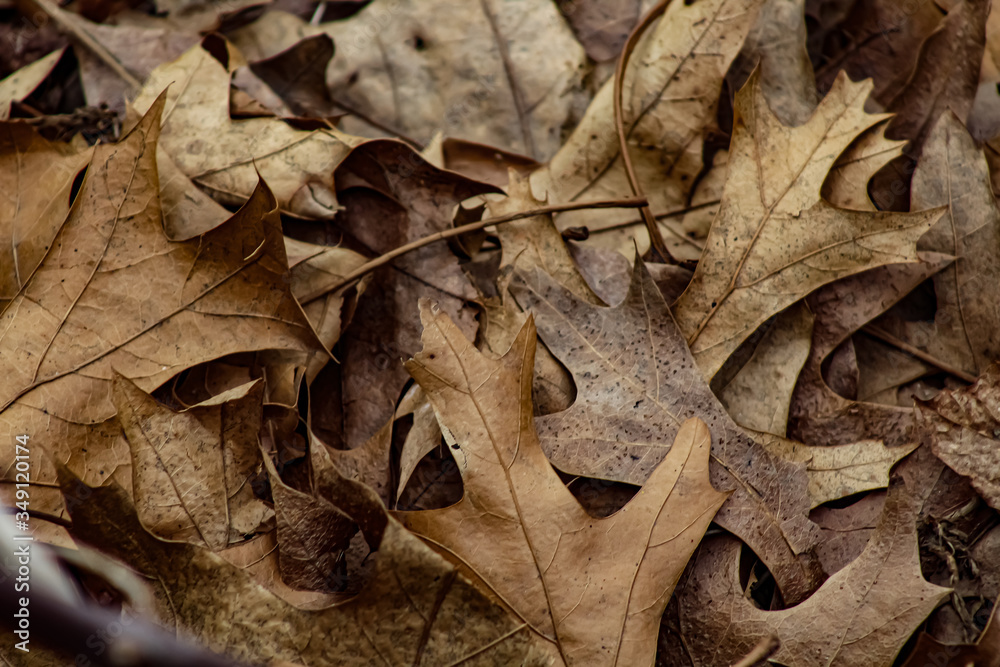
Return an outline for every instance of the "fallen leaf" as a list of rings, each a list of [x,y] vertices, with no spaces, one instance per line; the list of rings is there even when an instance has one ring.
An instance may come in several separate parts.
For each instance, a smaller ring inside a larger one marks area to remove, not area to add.
[[[951,111],[964,121],[968,116],[978,87],[980,66],[983,56],[986,38],[986,22],[990,4],[989,0],[963,0],[952,8],[936,30],[927,39],[922,46],[913,73],[905,86],[887,106],[887,110],[896,113],[889,126],[888,136],[894,139],[906,139],[912,142],[906,153],[913,157],[920,155],[924,139],[941,117]]]
[[[862,110],[871,84],[853,83],[841,75],[806,124],[793,128],[784,127],[770,111],[754,75],[737,96],[733,139],[729,159],[729,175],[720,211],[714,223],[704,253],[690,285],[674,306],[676,319],[706,377],[712,378],[737,347],[771,316],[825,283],[883,264],[917,261],[915,241],[945,213],[939,209],[910,214],[857,212],[833,207],[819,196],[822,184],[837,158],[857,135],[886,117]]]
[[[917,442],[892,448],[885,447],[879,440],[868,440],[848,444],[829,446],[811,446],[766,433],[756,433],[753,438],[774,455],[788,461],[805,463],[809,479],[809,493],[811,508],[859,493],[888,486],[890,469],[901,459],[909,454],[918,446]]]
[[[118,377],[113,385],[113,399],[132,454],[133,493],[138,518],[149,532],[164,539],[204,545],[216,552],[252,533],[273,514],[254,494],[250,482],[262,469],[256,432],[260,425],[263,388],[257,380],[180,411],[174,411],[161,404],[126,378]]]
[[[13,352],[0,359],[0,368],[6,380],[0,393],[0,425],[8,436],[2,454],[11,462],[15,434],[47,434],[53,457],[70,465],[92,483],[99,483],[128,460],[127,446],[115,444],[120,432],[111,395],[112,378],[117,371],[148,392],[188,367],[237,352],[272,348],[306,354],[320,345],[283,279],[287,268],[276,203],[263,183],[231,219],[205,236],[182,243],[170,242],[163,233],[157,188],[155,148],[162,97],[133,131],[118,144],[98,146],[70,213],[35,272],[2,314],[0,347]],[[52,489],[41,487],[32,496],[33,508],[59,514],[62,502]],[[52,481],[52,468],[36,448],[32,452],[32,473],[39,482]]]
[[[161,143],[188,177],[222,203],[241,205],[251,195],[259,176],[268,183],[281,209],[306,218],[329,218],[337,211],[333,172],[359,140],[332,129],[306,131],[296,129],[277,118],[231,119],[229,112],[229,77],[242,58],[235,48],[210,36],[207,41],[188,50],[177,59],[156,68],[150,75],[133,104],[138,111],[146,112],[161,93],[166,89],[167,105],[163,120]],[[205,46],[215,51],[222,50],[229,62],[223,65]]]
[[[356,525],[348,516],[328,501],[293,488],[284,483],[269,457],[264,455],[264,462],[269,480],[277,526],[276,532],[281,580],[291,588],[324,592],[336,592],[343,589],[339,577],[341,573],[338,567],[351,538],[356,533]]]
[[[439,129],[449,136],[494,145],[542,160],[552,155],[562,142],[561,131],[589,100],[582,85],[586,59],[583,49],[576,41],[554,3],[538,0],[513,3],[490,0],[474,3],[451,0],[375,0],[350,19],[322,26],[339,48],[326,77],[333,95],[370,116],[425,143]],[[360,133],[369,128],[347,117],[344,129]]]
[[[702,0],[692,3],[669,3],[660,21],[631,57],[623,84],[622,117],[638,181],[648,195],[653,214],[662,214],[683,207],[703,164],[701,149],[707,133],[715,124],[718,94],[727,70],[754,21],[762,0]],[[612,198],[631,191],[620,154],[614,118],[613,81],[608,81],[595,96],[581,122],[546,166],[531,176],[532,190],[552,204],[579,200]],[[558,227],[585,226],[593,233],[610,228],[600,235],[600,244],[628,255],[633,251],[633,236],[643,252],[650,246],[646,230],[633,226],[619,228],[624,223],[641,223],[635,211],[582,211],[560,214]]]
[[[2,122],[0,126],[0,204],[0,236],[3,240],[0,252],[0,312],[4,309],[23,287],[43,258],[67,216],[71,203],[70,196],[75,179],[92,158],[93,149],[46,141],[29,126],[16,122]]]
[[[566,18],[576,37],[586,50],[588,56],[598,62],[608,61],[616,57],[621,51],[631,31],[638,21],[643,3],[639,0],[617,0],[611,3],[604,0],[575,0],[571,2],[560,3],[560,9]]]
[[[832,575],[855,560],[863,551],[882,514],[887,493],[884,489],[866,494],[856,502],[844,508],[825,506],[817,507],[810,515],[811,519],[819,525],[823,531],[824,539],[817,547],[816,551],[826,574]]]
[[[988,168],[982,153],[956,116],[950,112],[943,115],[928,136],[923,155],[913,176],[912,209],[926,209],[941,205],[948,205],[948,214],[925,234],[917,246],[922,250],[942,252],[956,257],[955,262],[934,276],[934,289],[937,305],[933,323],[907,322],[898,318],[883,317],[876,322],[877,326],[934,357],[973,375],[979,374],[993,361],[1000,359],[1000,307],[990,295],[992,285],[1000,278],[1000,212],[991,188]]]
[[[735,424],[712,393],[693,360],[667,306],[640,260],[636,260],[628,297],[615,308],[595,306],[579,299],[541,272],[517,277],[511,288],[517,300],[536,318],[543,340],[572,372],[578,396],[569,410],[537,419],[540,443],[554,466],[570,474],[642,484],[669,451],[676,431],[686,419],[697,417],[707,422],[712,434],[712,481],[717,488],[736,488],[714,521],[747,541],[769,566],[787,600],[801,600],[819,584],[810,550],[818,537],[818,530],[806,518],[810,506],[804,467],[772,457]]]
[[[535,332],[530,318],[505,356],[495,361],[478,352],[445,315],[423,302],[424,349],[406,365],[427,394],[462,473],[465,492],[461,503],[439,510],[396,514],[408,527],[461,560],[540,635],[555,643],[565,664],[644,664],[653,661],[660,617],[686,561],[726,495],[715,490],[708,479],[709,433],[703,423],[690,419],[680,428],[670,454],[652,473],[643,489],[619,514],[597,520],[586,513],[551,468],[538,444],[533,425],[530,392]],[[491,541],[504,545],[502,549],[482,548]]]
[[[965,667],[971,665],[978,667],[996,667],[1000,662],[1000,626],[996,622],[996,605],[990,615],[986,626],[975,643],[969,644],[944,644],[925,632],[919,634],[915,645],[906,662],[902,663],[902,667],[922,667],[929,664],[938,665],[942,667]]]
[[[59,477],[73,524],[74,537],[128,564],[152,586],[161,623],[179,633],[233,659],[258,664],[279,658],[316,667],[372,664],[373,660],[408,665],[422,659],[434,664],[451,664],[475,659],[479,664],[550,664],[523,625],[488,600],[444,561],[382,511],[382,531],[373,537],[379,552],[374,578],[359,596],[341,605],[318,611],[298,610],[252,582],[248,575],[218,556],[196,546],[159,541],[143,530],[125,493],[116,487],[89,488],[61,466]],[[390,619],[376,629],[371,626],[372,618]],[[378,504],[377,499],[365,497],[363,502]]]
[[[800,370],[808,357],[814,318],[806,305],[802,302],[780,313],[764,335],[748,361],[717,396],[736,423],[747,428],[784,437],[786,430],[790,403]],[[760,387],[768,387],[768,391],[762,392]]]
[[[351,449],[365,442],[392,417],[400,395],[409,377],[399,361],[418,350],[420,334],[417,300],[432,297],[457,321],[467,335],[474,335],[476,328],[474,302],[477,294],[459,264],[458,258],[443,244],[433,244],[405,255],[392,264],[375,272],[348,328],[342,333],[339,373],[343,404],[329,408],[343,414],[343,428],[330,439],[319,433],[329,445]],[[464,199],[495,191],[492,187],[431,166],[400,141],[377,139],[357,148],[338,170],[342,183],[353,186],[340,194],[347,208],[336,218],[337,225],[377,256],[451,226],[455,207]],[[372,214],[377,211],[378,224],[372,224]]]
[[[821,191],[822,197],[839,208],[869,211],[877,211],[868,191],[868,185],[872,178],[880,169],[893,160],[901,156],[905,141],[893,141],[884,137],[890,121],[884,121],[873,126],[861,134],[838,159],[830,171]]]
[[[825,40],[821,60],[827,64],[817,70],[817,86],[822,91],[830,90],[842,70],[853,80],[873,79],[871,98],[882,110],[903,89],[912,74],[922,45],[941,22],[943,13],[933,0],[924,0],[908,4],[901,4],[895,0],[869,0],[863,3],[855,2],[836,32],[842,38]]]
[[[788,433],[793,439],[819,446],[846,444],[867,439],[881,439],[889,448],[914,442],[913,425],[914,411],[849,400],[835,393],[823,378],[822,367],[831,354],[853,333],[897,302],[923,281],[953,261],[952,257],[935,253],[921,253],[922,262],[914,264],[893,264],[863,272],[827,285],[809,296],[807,302],[815,317],[810,355],[802,371],[791,402]]]
[[[791,609],[764,611],[745,598],[739,582],[740,543],[730,537],[713,538],[701,547],[681,594],[680,620],[684,640],[695,665],[732,664],[749,651],[763,637],[773,633],[782,643],[773,657],[774,662],[795,667],[810,665],[825,666],[891,663],[909,636],[942,600],[950,594],[950,590],[929,583],[921,576],[915,527],[916,505],[903,486],[891,488],[883,514],[864,552],[853,562],[833,575],[809,598]]]
[[[8,120],[12,103],[22,101],[32,93],[50,74],[64,53],[65,48],[54,51],[9,75],[0,81],[0,121]]]
[[[918,403],[921,426],[927,432],[934,454],[956,472],[970,479],[974,487],[993,508],[1000,506],[1000,485],[997,481],[1000,468],[1000,453],[996,445],[996,434],[1000,427],[997,419],[998,387],[1000,380],[1000,368],[995,364],[988,368],[976,383],[965,389],[943,391],[927,403]]]

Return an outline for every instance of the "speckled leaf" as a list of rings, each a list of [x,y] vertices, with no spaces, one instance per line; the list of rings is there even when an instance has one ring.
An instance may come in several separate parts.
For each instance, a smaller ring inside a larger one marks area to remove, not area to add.
[[[586,303],[539,271],[517,276],[511,288],[520,304],[535,316],[543,341],[572,372],[577,389],[577,400],[568,410],[537,419],[540,443],[555,466],[568,473],[642,484],[670,449],[675,434],[686,418],[697,417],[708,423],[713,439],[712,481],[718,489],[736,489],[714,520],[747,541],[771,568],[787,600],[800,600],[819,584],[817,566],[809,552],[818,537],[818,530],[808,519],[809,504],[805,468],[771,456],[732,421],[699,372],[662,296],[640,260],[636,262],[628,295],[619,306],[608,308]]]

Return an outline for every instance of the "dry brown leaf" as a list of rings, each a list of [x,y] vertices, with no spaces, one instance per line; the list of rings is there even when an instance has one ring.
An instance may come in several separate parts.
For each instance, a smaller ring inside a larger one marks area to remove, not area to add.
[[[525,627],[489,601],[442,559],[380,510],[377,498],[365,496],[361,501],[382,514],[381,530],[371,537],[378,552],[374,578],[359,596],[341,605],[317,611],[298,610],[254,583],[247,574],[214,554],[192,545],[161,542],[144,531],[126,494],[116,487],[89,488],[60,466],[60,480],[73,523],[74,537],[124,562],[151,583],[161,624],[215,651],[254,665],[279,658],[314,667],[374,664],[412,664],[422,659],[430,664],[541,665],[550,664]]]
[[[888,486],[890,469],[900,460],[915,449],[918,443],[889,448],[876,440],[867,440],[848,444],[829,446],[810,446],[766,433],[755,433],[752,437],[774,455],[789,461],[805,463],[809,479],[809,495],[812,508],[833,500],[844,498],[855,494]]]
[[[881,520],[864,551],[856,560],[832,576],[809,599],[792,608],[776,611],[761,610],[744,597],[739,578],[740,543],[728,536],[704,542],[681,593],[680,620],[684,640],[695,665],[730,664],[743,656],[763,637],[772,632],[782,643],[772,660],[791,667],[890,664],[905,642],[929,613],[950,594],[950,590],[928,583],[921,575],[915,526],[916,504],[902,485],[891,488]]]
[[[457,321],[467,335],[474,335],[476,328],[474,302],[477,295],[455,256],[445,244],[437,243],[411,252],[372,274],[372,280],[341,339],[340,378],[342,405],[325,407],[343,414],[343,427],[332,437],[318,432],[329,445],[351,449],[366,441],[392,417],[408,376],[400,361],[419,349],[420,328],[416,302],[421,298],[433,298]],[[456,205],[468,198],[496,190],[492,187],[431,166],[404,144],[393,140],[373,140],[355,150],[337,172],[341,182],[353,186],[340,194],[347,208],[336,219],[339,227],[377,255],[451,227]]]
[[[976,383],[965,389],[943,391],[928,403],[918,403],[922,427],[927,432],[935,455],[956,472],[970,479],[973,486],[992,508],[1000,507],[1000,450],[997,446],[997,433],[1000,429],[997,417],[1000,404],[1000,368],[995,364],[988,368]]]
[[[994,287],[1000,279],[1000,211],[991,188],[988,166],[980,150],[957,117],[950,112],[944,114],[928,136],[922,157],[913,176],[912,207],[920,210],[947,204],[949,213],[921,239],[918,246],[921,250],[941,252],[956,256],[956,261],[933,277],[937,308],[934,323],[907,322],[898,318],[879,318],[877,325],[902,340],[955,367],[974,375],[981,373],[991,362],[1000,359],[1000,305],[994,297]]]
[[[598,62],[611,60],[619,54],[624,46],[629,34],[640,18],[640,14],[643,4],[642,0],[575,0],[571,2],[560,3],[560,9],[569,23],[577,39],[584,47],[589,57]]]
[[[869,195],[868,185],[872,178],[880,169],[893,160],[901,156],[905,141],[893,141],[885,138],[885,133],[890,122],[886,120],[868,129],[859,136],[838,159],[830,171],[821,191],[823,198],[840,208],[869,211],[877,210]]]
[[[859,370],[856,399],[861,401],[908,407],[912,406],[912,401],[900,402],[906,399],[900,391],[902,387],[924,376],[938,372],[936,368],[898,349],[870,336],[862,334],[852,338]]]
[[[671,2],[656,27],[640,42],[632,56],[623,83],[622,118],[639,183],[648,195],[653,213],[660,214],[683,208],[703,164],[702,145],[708,130],[714,128],[719,94],[727,69],[739,51],[744,38],[753,23],[762,0],[701,0],[693,3]],[[538,197],[554,204],[578,200],[614,198],[631,191],[620,156],[614,118],[613,81],[608,81],[594,98],[583,119],[548,165],[531,176],[532,187]],[[559,215],[558,227],[585,226],[593,232],[638,220],[634,211],[581,211]],[[649,246],[648,232],[638,226],[602,233],[594,241],[630,256],[633,250],[633,237],[643,253]],[[685,255],[668,235],[668,247],[683,257],[698,257],[689,246]]]
[[[71,202],[70,195],[74,181],[93,155],[93,148],[81,148],[68,144],[50,142],[38,135],[30,126],[16,122],[2,122],[0,128],[0,237],[0,312],[5,308],[26,283],[44,256],[67,216]]]
[[[599,302],[582,276],[550,214],[545,214],[497,226],[496,233],[503,249],[500,269],[530,271],[537,268],[547,273],[573,292],[586,300],[595,303]],[[534,199],[529,182],[511,170],[505,198],[490,197],[487,203],[488,217],[497,217],[545,206],[544,202]]]
[[[906,85],[887,106],[887,110],[897,114],[890,123],[887,134],[894,139],[905,139],[912,142],[906,153],[913,157],[919,157],[924,140],[941,116],[951,110],[964,122],[968,115],[979,84],[980,64],[983,58],[986,36],[985,32],[990,0],[963,0],[954,6],[935,31],[923,44],[913,73]]]
[[[718,488],[736,488],[714,521],[744,539],[769,566],[787,600],[801,600],[818,585],[818,568],[809,552],[818,538],[818,529],[808,521],[809,501],[804,466],[773,458],[734,423],[710,390],[694,362],[664,300],[640,260],[636,261],[629,293],[621,304],[609,309],[584,302],[540,272],[519,277],[511,288],[519,302],[535,316],[543,340],[571,371],[579,394],[569,410],[537,419],[537,426],[543,449],[556,467],[571,474],[642,484],[669,450],[676,431],[687,418],[698,417],[708,423],[713,439],[712,483]]]
[[[530,318],[504,357],[493,361],[477,351],[446,316],[424,301],[422,309],[424,349],[406,365],[429,397],[463,477],[466,492],[460,503],[440,510],[396,514],[406,525],[463,562],[539,634],[556,644],[565,664],[606,665],[648,664],[653,661],[660,616],[689,556],[726,495],[715,490],[708,479],[710,437],[705,424],[693,418],[679,429],[669,455],[653,472],[638,495],[617,514],[599,520],[588,515],[551,468],[538,443],[533,424],[530,392],[536,332]]]
[[[817,71],[817,84],[821,91],[829,90],[840,71],[845,71],[852,80],[873,79],[872,99],[882,110],[902,90],[913,72],[921,46],[942,21],[943,13],[933,0],[922,0],[908,4],[894,0],[867,0],[855,2],[839,30],[843,38],[826,40],[822,57],[826,64]]]
[[[883,264],[917,261],[915,242],[945,211],[938,209],[911,214],[859,212],[836,208],[820,198],[821,187],[837,158],[860,133],[886,117],[865,113],[862,107],[872,84],[852,82],[842,75],[806,124],[793,128],[783,126],[769,109],[755,74],[737,96],[733,137],[729,159],[729,175],[722,203],[692,282],[675,305],[675,315],[704,374],[711,379],[736,348],[771,316],[825,283]]]
[[[149,532],[164,539],[202,545],[218,551],[256,531],[274,513],[255,497],[250,482],[262,469],[257,437],[261,416],[263,387],[257,380],[180,411],[175,411],[161,404],[126,378],[118,376],[113,385],[113,399],[132,454],[132,491],[138,518]]]
[[[167,105],[163,120],[161,143],[188,177],[222,203],[242,204],[254,190],[259,175],[268,183],[281,209],[306,218],[330,218],[338,208],[334,187],[333,171],[360,140],[332,129],[306,131],[297,129],[276,118],[231,119],[229,111],[230,76],[243,59],[235,48],[211,36],[203,44],[194,46],[177,59],[155,68],[133,105],[144,113],[162,91],[166,90]],[[224,66],[205,46],[227,53],[228,63]]]
[[[234,217],[205,236],[186,242],[170,242],[163,233],[157,188],[155,148],[162,97],[134,130],[118,144],[99,146],[68,217],[36,271],[1,316],[0,348],[11,351],[0,359],[5,382],[0,393],[2,431],[9,436],[0,450],[4,459],[11,461],[15,434],[46,434],[52,456],[72,467],[92,483],[99,483],[129,461],[127,445],[116,441],[120,432],[111,395],[111,380],[116,371],[149,392],[184,369],[231,353],[269,348],[306,353],[321,347],[285,282],[287,268],[276,202],[263,183]],[[40,488],[32,495],[32,506],[59,514],[62,502],[50,489]],[[39,483],[52,480],[52,466],[33,448],[32,471]]]
[[[583,87],[586,57],[554,3],[543,0],[466,2],[462,0],[375,0],[350,19],[321,26],[338,48],[327,78],[333,96],[381,122],[426,143],[438,129],[450,136],[499,146],[538,159],[547,159],[560,147],[562,128],[575,122],[589,98]],[[349,116],[343,121],[346,131],[361,133],[371,128]]]
[[[803,302],[780,312],[759,343],[750,359],[718,395],[719,399],[736,422],[747,428],[784,437],[786,432],[790,402],[800,372],[809,355],[814,316]]]
[[[870,492],[856,502],[844,508],[824,506],[815,509],[810,516],[823,530],[824,540],[816,549],[825,573],[832,575],[855,560],[863,551],[882,514],[887,493],[885,490]]]
[[[742,86],[755,68],[759,68],[760,85],[771,109],[782,124],[794,126],[807,122],[817,104],[816,82],[806,46],[807,36],[805,17],[806,0],[765,0],[754,25],[747,36],[740,54],[727,75],[727,80],[735,91]]]
[[[967,667],[971,665],[978,667],[997,667],[1000,663],[1000,625],[997,621],[996,605],[986,625],[976,643],[966,644],[945,644],[925,632],[919,634],[915,645],[906,662],[902,663],[902,667],[923,667],[927,665],[946,667]]]
[[[854,332],[897,302],[922,282],[954,260],[950,256],[933,253],[921,253],[922,262],[914,264],[893,264],[871,270],[828,284],[808,297],[808,305],[816,316],[810,355],[801,373],[790,407],[789,435],[796,440],[819,446],[846,444],[866,439],[882,439],[890,448],[913,442],[913,411],[850,400],[835,393],[825,381],[822,371],[823,363]]]
[[[6,120],[9,116],[12,103],[21,101],[27,97],[47,78],[61,58],[65,49],[54,51],[9,75],[0,81],[0,121]]]
[[[279,567],[282,582],[295,589],[325,592],[336,592],[343,589],[342,573],[340,565],[351,538],[357,529],[351,518],[323,498],[317,498],[284,483],[269,457],[265,454],[264,459],[269,481],[277,526],[276,531]]]

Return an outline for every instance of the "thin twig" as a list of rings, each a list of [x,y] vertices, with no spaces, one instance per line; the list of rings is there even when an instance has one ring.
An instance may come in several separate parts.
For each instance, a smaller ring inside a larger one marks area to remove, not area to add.
[[[99,42],[95,38],[65,16],[65,12],[61,9],[51,0],[30,0],[35,4],[46,14],[56,21],[63,30],[69,33],[83,46],[97,57],[131,88],[137,91],[142,87],[141,82],[123,66],[121,62]]]
[[[923,361],[970,384],[977,382],[977,377],[947,363],[899,339],[885,331],[873,325],[866,325],[862,331]]]
[[[751,667],[775,654],[780,647],[780,641],[775,635],[771,634],[762,639],[747,655],[737,662],[733,663],[732,667]]]
[[[489,226],[501,224],[535,216],[584,209],[625,208],[636,208],[648,205],[648,201],[644,196],[629,199],[576,202],[549,206],[487,219],[432,234],[397,248],[370,261],[353,271],[331,286],[318,289],[303,296],[300,301],[303,305],[328,293],[336,291],[352,283],[367,274],[389,263],[400,256],[435,242],[482,229]]]
[[[613,98],[614,108],[614,119],[623,163],[632,192],[637,196],[642,196],[643,192],[636,176],[628,149],[626,133],[623,120],[622,101],[625,70],[632,52],[642,35],[653,22],[663,14],[670,0],[661,0],[635,28],[629,36],[618,61],[615,72]],[[647,228],[653,248],[666,263],[677,263],[667,248],[651,210],[648,205],[639,209]]]

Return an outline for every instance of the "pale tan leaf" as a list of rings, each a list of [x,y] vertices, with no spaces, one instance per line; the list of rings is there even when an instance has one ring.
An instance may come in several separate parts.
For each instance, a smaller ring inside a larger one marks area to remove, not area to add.
[[[719,399],[736,422],[746,428],[781,436],[785,435],[791,398],[802,366],[808,358],[814,318],[806,305],[802,302],[780,313],[760,341],[749,360],[719,394]]]
[[[884,446],[881,441],[867,440],[849,444],[830,446],[811,446],[766,433],[755,433],[752,437],[774,455],[789,461],[805,463],[809,481],[809,493],[812,509],[827,502],[865,491],[886,487],[889,483],[889,471],[896,463],[915,449],[918,443],[889,448]]]
[[[549,465],[535,435],[530,394],[535,334],[531,319],[524,325],[508,352],[497,361],[480,354],[443,313],[423,302],[424,349],[406,365],[429,397],[463,477],[465,494],[458,504],[439,510],[396,514],[407,526],[461,560],[540,635],[555,643],[565,664],[604,665],[649,664],[654,658],[659,620],[683,567],[726,495],[715,490],[707,477],[711,439],[705,424],[693,418],[680,427],[669,455],[657,466],[638,495],[619,513],[599,520],[586,513]]]
[[[589,98],[583,87],[586,55],[553,3],[542,0],[485,0],[470,3],[463,0],[376,0],[348,20],[323,24],[324,31],[332,37],[338,50],[326,77],[333,95],[373,118],[425,143],[439,129],[448,136],[495,145],[539,159],[547,159],[560,147],[562,128],[574,120]],[[371,132],[371,128],[351,117],[345,119],[345,130],[358,133]]]
[[[5,308],[25,284],[46,253],[69,212],[72,185],[78,174],[87,164],[93,154],[93,148],[80,149],[69,144],[49,142],[37,134],[30,126],[15,122],[0,123],[0,240],[0,312]]]
[[[161,143],[184,174],[222,203],[242,204],[254,190],[259,175],[268,183],[281,209],[306,218],[331,218],[338,206],[333,188],[333,171],[360,140],[331,129],[307,131],[296,129],[276,118],[231,119],[229,112],[230,75],[241,57],[230,45],[228,69],[201,45],[196,45],[173,61],[157,67],[148,78],[133,105],[141,112],[147,111],[161,92],[167,91],[167,105],[163,120]]]
[[[623,82],[623,121],[638,180],[650,200],[653,213],[659,214],[681,209],[702,167],[702,146],[707,132],[715,123],[719,94],[727,71],[755,19],[762,0],[701,0],[692,3],[670,2],[662,19],[636,47]],[[595,97],[577,128],[547,165],[530,177],[536,195],[552,204],[578,200],[617,197],[631,191],[620,156],[614,118],[613,81],[607,81]],[[632,221],[640,223],[635,211],[579,211],[559,215],[558,227],[586,226],[593,232]],[[633,250],[633,237],[643,253],[649,246],[648,233],[640,226],[601,233],[594,241],[629,256]],[[670,249],[674,253],[674,240],[667,236]]]
[[[883,121],[862,133],[838,159],[830,171],[821,191],[823,197],[832,204],[841,208],[868,211],[877,210],[868,193],[868,185],[874,174],[887,164],[901,155],[905,141],[892,141],[884,137],[889,121]]]
[[[865,113],[863,106],[871,83],[853,83],[841,75],[808,122],[792,129],[781,124],[770,110],[755,75],[737,95],[728,177],[722,204],[692,282],[675,305],[675,315],[703,372],[710,379],[740,344],[771,316],[825,283],[883,264],[917,261],[915,242],[945,211],[938,209],[911,214],[858,212],[835,208],[820,197],[821,188],[832,165],[858,134],[886,117]]]

